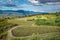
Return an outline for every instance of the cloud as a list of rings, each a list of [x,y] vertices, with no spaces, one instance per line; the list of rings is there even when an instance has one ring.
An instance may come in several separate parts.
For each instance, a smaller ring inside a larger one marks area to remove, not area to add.
[[[60,4],[60,2],[48,2],[44,4],[48,4],[53,5],[56,4],[54,5],[58,4],[56,5]]]
[[[38,0],[27,0],[30,2],[35,5],[40,5]]]
[[[0,6],[9,7],[16,7],[18,5],[14,4],[13,0],[8,0],[6,1],[0,1]]]
[[[9,4],[14,4],[13,0],[7,0],[6,3]]]
[[[27,0],[31,2],[29,3],[32,3],[34,5],[49,5],[60,4],[60,1],[58,0]]]

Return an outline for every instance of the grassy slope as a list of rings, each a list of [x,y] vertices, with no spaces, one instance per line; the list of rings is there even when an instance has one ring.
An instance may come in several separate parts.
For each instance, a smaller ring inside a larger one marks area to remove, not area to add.
[[[26,21],[26,20],[32,20],[33,19],[41,18],[41,19],[52,19],[56,17],[55,15],[37,15],[37,16],[32,16],[32,17],[25,17],[25,18],[16,18],[16,19],[12,19],[7,22],[12,23],[12,24],[19,24],[19,25],[22,25],[25,28],[27,26],[27,27],[38,27],[35,25],[34,26],[32,24],[34,24],[34,22],[31,21]],[[38,37],[38,40],[42,40],[42,39],[48,40],[49,38],[51,38],[51,37],[54,38],[56,35],[55,36],[53,34],[56,34],[56,33],[51,33],[51,34],[48,33],[48,34],[40,34],[40,36]],[[52,27],[52,26],[51,27],[46,27],[46,26],[42,27],[40,26],[40,31],[42,32],[42,31],[45,32],[45,31],[57,31],[57,30],[60,30],[58,27]],[[15,30],[16,33],[22,30],[22,29],[19,28],[19,29]],[[35,38],[35,36],[31,38],[28,38],[29,40],[34,40],[35,39],[36,40]],[[29,31],[29,28],[28,28],[28,30],[26,29],[27,31]],[[57,38],[60,38],[60,36],[58,36]],[[24,40],[28,40],[23,38]],[[57,33],[60,33],[60,32],[57,32]],[[18,37],[18,39],[21,39]],[[23,30],[24,33],[25,31]],[[48,37],[47,35],[49,35]],[[42,39],[40,39],[42,37]],[[13,40],[15,40],[15,38]],[[19,36],[19,33],[18,33]],[[57,34],[60,35],[60,34]],[[43,37],[45,37],[43,38]],[[17,40],[17,38],[16,39]],[[46,38],[48,38],[46,39]],[[36,30],[37,30],[37,29]],[[54,36],[54,37],[53,37]],[[40,38],[39,37],[40,37]]]

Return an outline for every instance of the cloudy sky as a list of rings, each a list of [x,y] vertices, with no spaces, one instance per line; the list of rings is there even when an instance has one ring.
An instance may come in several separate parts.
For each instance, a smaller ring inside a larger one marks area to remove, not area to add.
[[[24,10],[28,11],[41,12],[60,12],[60,0],[0,0],[0,10]]]

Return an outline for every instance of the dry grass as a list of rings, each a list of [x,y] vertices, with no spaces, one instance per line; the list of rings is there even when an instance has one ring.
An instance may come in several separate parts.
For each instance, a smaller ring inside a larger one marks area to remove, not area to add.
[[[31,34],[38,34],[36,33],[41,34],[54,32],[60,32],[60,28],[58,27],[49,26],[51,27],[47,26],[42,27],[44,26],[40,27],[32,27],[28,26],[30,27],[19,27],[13,30],[12,31],[13,36],[21,37],[33,35]]]

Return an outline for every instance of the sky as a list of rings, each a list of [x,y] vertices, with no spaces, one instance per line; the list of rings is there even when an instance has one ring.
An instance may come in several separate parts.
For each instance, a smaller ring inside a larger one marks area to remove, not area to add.
[[[0,0],[0,10],[24,10],[28,11],[41,12],[60,12],[60,0]]]

